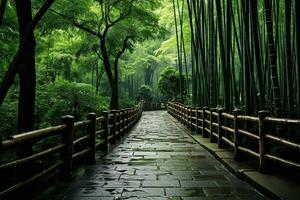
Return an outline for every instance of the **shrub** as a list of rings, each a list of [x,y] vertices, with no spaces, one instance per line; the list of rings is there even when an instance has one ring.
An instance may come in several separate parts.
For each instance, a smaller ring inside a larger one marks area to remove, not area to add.
[[[142,85],[139,89],[137,94],[136,96],[136,100],[139,101],[143,100],[146,101],[150,101],[148,102],[152,101],[153,97],[152,96],[152,90],[150,86],[148,85]]]

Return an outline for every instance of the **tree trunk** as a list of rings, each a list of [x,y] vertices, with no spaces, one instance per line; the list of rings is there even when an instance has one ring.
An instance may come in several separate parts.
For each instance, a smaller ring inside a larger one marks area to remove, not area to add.
[[[256,65],[258,82],[260,94],[260,108],[258,109],[264,110],[265,108],[265,88],[263,80],[262,69],[261,52],[260,48],[261,50],[260,43],[261,45],[259,34],[259,28],[258,30],[259,25],[257,9],[257,0],[252,0],[250,1],[251,7],[251,12],[252,18],[251,16],[252,21],[253,37],[254,48],[256,61]]]
[[[226,38],[227,47],[225,53],[225,47],[224,42],[225,44],[222,21],[223,23],[223,18],[220,0],[216,0],[217,19],[218,25],[218,31],[220,48],[220,52],[222,64],[221,65],[223,77],[224,93],[224,100],[225,110],[228,111],[230,110],[230,91],[231,79],[227,77],[229,77],[228,70],[230,63],[231,39],[231,35],[230,33],[231,27],[230,16],[230,12],[228,13],[229,15],[227,19],[227,25],[226,29],[229,35]],[[227,6],[230,6],[230,0],[227,2]],[[228,63],[227,61],[229,61],[229,65]]]
[[[111,87],[111,94],[110,109],[115,109],[115,110],[119,109],[118,96],[118,77],[114,77],[111,70],[111,66],[107,52],[105,42],[105,38],[101,38],[100,41],[100,51],[102,54],[104,67]],[[116,74],[119,72],[115,71],[115,75]]]
[[[298,77],[297,75],[297,83],[296,81],[297,89],[297,110],[298,116],[296,117],[300,118],[300,77],[299,79],[300,71],[300,11],[299,13],[300,7],[300,2],[299,0],[295,0],[295,17],[296,35],[296,48],[297,65],[296,69]]]
[[[251,87],[251,81],[250,72],[251,74],[250,65],[250,58],[249,60],[250,54],[249,50],[250,52],[249,34],[250,36],[249,27],[249,1],[247,0],[242,0],[241,5],[242,7],[243,31],[242,35],[243,39],[243,58],[244,86],[244,92],[245,114],[247,115],[252,114],[252,108]]]
[[[293,118],[294,117],[294,113],[293,86],[293,75],[292,64],[291,59],[292,61],[291,54],[291,7],[291,0],[285,0],[285,48],[286,70],[287,90],[288,110],[288,116],[289,118]]]
[[[111,84],[111,93],[110,108],[112,110],[117,110],[119,109],[118,94],[118,84],[119,83],[115,82]]]
[[[175,24],[176,37],[177,45],[178,66],[180,77],[180,83],[179,81],[180,87],[180,102],[183,103],[183,81],[182,76],[183,78],[182,73],[182,59],[180,54],[179,41],[179,37],[177,23],[178,25],[177,20],[177,16],[176,9],[175,0],[173,0],[173,8]]]
[[[216,80],[215,82],[216,76],[215,55],[215,38],[214,19],[214,0],[210,0],[209,3],[209,26],[210,44],[210,63],[209,61],[210,67],[210,107],[213,108],[216,106],[216,101],[215,97],[216,91],[216,84],[215,86]]]
[[[275,105],[275,116],[277,117],[281,117],[282,113],[281,97],[280,92],[278,76],[277,67],[277,54],[276,52],[273,31],[272,9],[272,8],[269,0],[264,0],[264,4],[265,4],[264,8],[265,14],[265,19],[267,35],[268,45],[269,57],[271,74],[273,85],[273,93]]]
[[[19,70],[20,86],[19,96],[18,115],[18,132],[27,132],[33,130],[34,126],[34,118],[35,96],[36,79],[35,64],[35,39],[34,35],[33,30],[29,33],[28,47],[22,59],[22,64],[20,72]],[[32,20],[31,4],[31,0],[23,0],[21,1],[15,0],[16,6],[19,25],[19,30],[20,46],[24,41],[26,34],[27,30]],[[24,148],[20,148],[19,155],[21,157],[31,154],[31,146],[27,144]]]

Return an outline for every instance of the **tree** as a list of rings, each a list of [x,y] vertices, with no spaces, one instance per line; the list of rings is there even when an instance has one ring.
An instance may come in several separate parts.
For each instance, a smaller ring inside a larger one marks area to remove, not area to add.
[[[158,87],[161,93],[166,96],[169,100],[173,100],[178,101],[180,97],[181,99],[180,92],[180,73],[173,67],[167,67],[161,72],[158,84]],[[184,79],[183,76],[182,79]]]
[[[53,4],[54,0],[49,0],[45,1],[33,18],[32,15],[32,9],[31,0],[15,1],[17,15],[19,26],[19,48],[5,75],[0,88],[0,106],[1,106],[8,91],[12,84],[17,73],[18,73],[20,83],[18,107],[18,132],[25,132],[33,130],[34,124],[34,116],[35,94],[36,79],[35,64],[35,45],[36,45],[34,33],[35,28],[43,16],[52,4]],[[28,155],[31,151],[31,146],[26,146],[19,151],[19,156]]]
[[[138,92],[136,96],[136,100],[139,101],[143,100],[146,101],[152,101],[152,90],[150,86],[148,85],[143,85],[139,88]]]
[[[110,105],[111,109],[118,109],[119,105],[118,80],[119,82],[118,66],[120,58],[124,54],[126,50],[130,50],[133,48],[133,44],[137,41],[141,41],[158,35],[160,29],[158,26],[158,21],[156,17],[152,12],[153,8],[157,5],[157,1],[147,2],[142,2],[134,0],[116,1],[118,0],[111,1],[106,0],[102,1],[98,1],[89,8],[97,9],[98,13],[94,13],[90,16],[98,16],[96,18],[92,17],[87,19],[83,19],[78,16],[73,16],[73,24],[78,28],[98,38],[99,40],[99,47],[106,74],[110,83],[111,91],[111,103]],[[96,24],[97,30],[92,29]]]
[[[267,36],[267,40],[269,53],[268,56],[269,56],[272,81],[273,85],[273,93],[275,105],[275,116],[280,117],[282,113],[281,97],[278,77],[277,64],[277,54],[276,52],[274,39],[273,32],[273,27],[272,8],[269,0],[264,0],[264,7],[265,19]]]

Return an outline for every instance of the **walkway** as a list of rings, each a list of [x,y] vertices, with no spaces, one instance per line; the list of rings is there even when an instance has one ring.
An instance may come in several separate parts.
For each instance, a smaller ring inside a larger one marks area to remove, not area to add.
[[[103,159],[97,162],[97,166],[91,166],[83,177],[73,183],[58,183],[56,187],[51,188],[39,197],[38,200],[56,200],[60,199],[69,200],[108,200],[127,199],[134,200],[138,199],[153,200],[180,200],[223,199],[247,199],[256,200],[265,198],[247,184],[241,181],[231,174],[216,160],[211,155],[179,128],[176,124],[165,111],[156,111],[154,112],[144,112],[141,120],[125,139],[110,153]]]

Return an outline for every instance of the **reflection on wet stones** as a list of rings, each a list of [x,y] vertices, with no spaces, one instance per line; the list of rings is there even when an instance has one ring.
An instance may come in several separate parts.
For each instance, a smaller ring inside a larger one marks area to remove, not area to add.
[[[74,183],[59,188],[59,183],[56,189],[57,193],[53,192],[46,192],[37,199],[40,200],[49,199],[54,200],[58,199],[87,200],[99,200],[104,199],[115,200],[119,199],[140,200],[190,200],[213,199],[243,199],[247,197],[254,199],[266,199],[247,184],[239,180],[228,171],[198,144],[179,128],[173,120],[172,120],[165,111],[156,111],[154,112],[145,112],[141,120],[131,131],[129,135],[107,155],[103,159],[99,160],[95,166],[90,167],[87,174]]]

